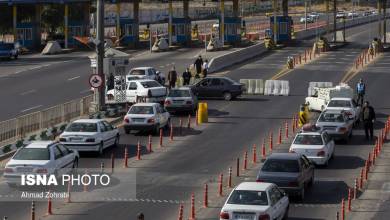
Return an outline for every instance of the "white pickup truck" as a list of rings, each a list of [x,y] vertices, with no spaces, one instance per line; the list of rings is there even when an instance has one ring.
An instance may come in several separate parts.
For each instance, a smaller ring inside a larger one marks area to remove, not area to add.
[[[126,83],[126,99],[124,102],[131,103],[136,103],[142,99],[146,102],[156,102],[160,103],[164,102],[165,98],[167,94],[167,88],[158,83],[157,81],[148,79],[142,79],[138,80],[131,80]],[[106,100],[106,104],[118,104],[123,102],[118,102],[116,96],[120,93],[114,89],[107,91]]]
[[[313,87],[314,91],[312,95],[307,97],[306,96],[305,103],[307,104],[310,111],[323,111],[326,107],[331,99],[336,97],[341,98],[348,98],[353,99],[354,93],[353,95],[353,90],[349,85],[345,84],[340,84],[340,85],[333,87],[325,88]]]

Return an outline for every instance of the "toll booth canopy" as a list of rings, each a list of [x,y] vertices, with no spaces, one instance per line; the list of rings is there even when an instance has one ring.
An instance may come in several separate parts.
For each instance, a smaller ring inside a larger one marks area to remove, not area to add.
[[[276,35],[277,43],[281,43],[290,41],[291,39],[291,34],[292,30],[293,22],[292,18],[289,16],[276,16],[276,27],[277,25],[276,31]],[[273,36],[274,28],[274,18],[272,15],[270,18],[270,31]]]

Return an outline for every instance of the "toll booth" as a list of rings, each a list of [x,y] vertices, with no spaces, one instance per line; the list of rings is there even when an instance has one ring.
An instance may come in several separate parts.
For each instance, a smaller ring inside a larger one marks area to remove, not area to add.
[[[17,23],[16,27],[17,39],[17,40],[22,46],[30,49],[35,47],[40,44],[40,38],[36,37],[40,35],[39,31],[38,24],[33,22],[24,22],[22,23]]]
[[[276,22],[277,26],[276,31],[276,37],[277,43],[281,43],[288,42],[291,40],[291,37],[293,22],[292,18],[289,16],[276,16]],[[270,31],[273,37],[274,23],[274,18],[272,15],[270,18]]]
[[[224,20],[225,27],[224,30],[224,41],[227,43],[232,44],[236,44],[240,42],[241,40],[241,18],[239,17],[225,17]],[[221,19],[219,22],[221,23]]]
[[[172,41],[173,43],[184,44],[188,44],[190,41],[191,43],[191,19],[189,18],[172,18]]]
[[[136,25],[134,19],[128,18],[120,18],[120,30],[121,28],[120,43],[123,45],[134,45],[137,38],[135,37],[140,33],[135,33],[136,30],[135,25]]]
[[[82,46],[82,43],[74,38],[75,37],[84,37],[89,36],[88,27],[90,26],[86,25],[83,21],[69,21],[68,30],[68,46],[71,47],[77,47]]]

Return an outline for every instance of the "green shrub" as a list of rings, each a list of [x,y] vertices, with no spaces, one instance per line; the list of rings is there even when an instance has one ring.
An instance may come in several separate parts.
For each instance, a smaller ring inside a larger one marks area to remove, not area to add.
[[[4,146],[3,151],[3,153],[7,153],[11,151],[11,144]]]
[[[20,141],[19,139],[16,143],[16,147],[19,148],[23,146],[23,144],[24,140],[22,138]]]
[[[30,135],[29,141],[33,141],[36,140],[36,135],[32,135],[31,137]]]

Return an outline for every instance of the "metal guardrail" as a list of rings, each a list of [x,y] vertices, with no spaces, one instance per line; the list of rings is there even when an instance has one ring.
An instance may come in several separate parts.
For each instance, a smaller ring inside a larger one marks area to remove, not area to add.
[[[88,114],[89,110],[90,104],[93,100],[93,94],[82,98],[48,108],[41,111],[35,112],[5,121],[0,122],[0,147],[5,145],[16,141],[32,133],[40,131],[59,124],[61,123],[68,122],[81,116]]]

